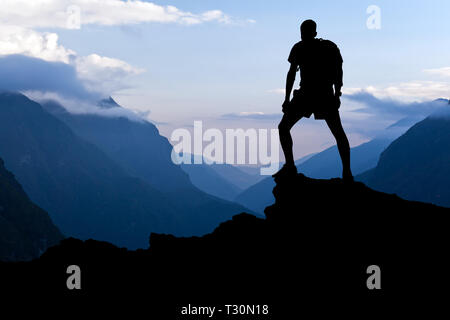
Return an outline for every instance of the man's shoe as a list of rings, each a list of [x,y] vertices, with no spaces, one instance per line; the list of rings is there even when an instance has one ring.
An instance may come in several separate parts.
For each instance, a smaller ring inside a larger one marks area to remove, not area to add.
[[[284,176],[295,175],[297,174],[297,169],[295,165],[291,165],[285,164],[278,172],[273,175],[272,176],[272,177],[277,178]]]

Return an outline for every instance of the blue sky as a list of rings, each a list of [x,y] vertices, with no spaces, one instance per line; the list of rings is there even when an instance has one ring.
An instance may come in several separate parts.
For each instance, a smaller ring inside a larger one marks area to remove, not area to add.
[[[283,88],[288,64],[286,59],[293,44],[299,40],[299,25],[302,20],[312,18],[318,23],[318,36],[334,41],[340,48],[344,59],[344,89],[352,89],[346,93],[369,88],[369,92],[381,99],[398,99],[408,102],[416,100],[423,101],[445,95],[450,77],[445,68],[450,66],[450,36],[449,1],[241,1],[229,0],[179,1],[151,1],[160,6],[175,6],[178,10],[199,15],[210,10],[219,10],[230,19],[226,24],[219,19],[189,25],[177,22],[131,21],[106,24],[99,22],[82,24],[80,29],[66,29],[63,25],[44,21],[52,19],[51,13],[31,12],[42,17],[43,21],[30,26],[11,14],[7,24],[16,24],[40,33],[50,32],[58,35],[58,44],[68,50],[73,50],[79,58],[94,54],[123,61],[139,71],[124,79],[121,72],[108,74],[104,81],[116,76],[120,85],[111,86],[110,94],[124,106],[133,110],[150,111],[149,118],[159,123],[159,130],[168,137],[174,128],[192,125],[193,120],[204,120],[205,126],[223,128],[236,127],[274,128],[278,121],[272,114],[280,112],[283,95],[276,92]],[[361,106],[353,100],[343,100],[342,115],[344,123],[348,125],[351,144],[356,145],[371,138],[387,124],[399,120],[389,116],[362,115],[351,111]],[[296,156],[319,150],[334,143],[322,122],[308,120],[293,131],[297,139]],[[367,16],[366,10],[369,5],[377,5],[381,10],[381,30],[369,30],[366,25]],[[234,117],[226,120],[222,115],[233,113],[237,115],[243,112],[256,112],[268,114],[267,120]],[[95,15],[107,17],[110,13],[107,5],[103,12],[101,7]],[[81,6],[81,20],[88,11],[94,9]],[[370,134],[366,131],[369,122],[373,129]],[[0,26],[7,17],[0,16]],[[59,4],[54,0],[56,9]]]

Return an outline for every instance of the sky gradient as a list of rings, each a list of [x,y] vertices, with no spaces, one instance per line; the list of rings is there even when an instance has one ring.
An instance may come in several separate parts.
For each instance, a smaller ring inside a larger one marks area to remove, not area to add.
[[[162,134],[169,136],[175,128],[192,126],[194,120],[203,120],[205,127],[224,128],[275,128],[279,120],[288,63],[286,59],[293,44],[300,40],[299,27],[301,21],[310,18],[318,23],[318,37],[331,40],[339,46],[344,60],[344,93],[350,95],[364,90],[376,98],[403,101],[405,110],[400,114],[385,114],[373,108],[371,99],[343,99],[341,114],[352,145],[357,145],[382,133],[385,127],[405,116],[417,114],[415,101],[425,101],[450,96],[449,21],[450,2],[446,1],[246,1],[128,1],[122,9],[116,10],[120,0],[90,1],[49,0],[45,9],[28,6],[22,1],[6,0],[0,4],[0,56],[19,54],[65,63],[73,66],[83,84],[90,90],[97,90],[114,97],[122,106],[140,112],[156,123]],[[304,120],[293,129],[296,157],[319,151],[333,144],[333,138],[322,121]],[[67,29],[64,13],[70,4],[76,4],[80,10],[81,28]],[[381,9],[381,28],[376,30],[367,29],[367,6],[375,4]],[[22,34],[22,41],[34,37],[29,46],[14,46],[14,36]],[[44,37],[44,50],[31,50],[39,45],[38,37]],[[49,34],[57,34],[57,39],[52,38]],[[150,7],[143,2],[157,5]]]

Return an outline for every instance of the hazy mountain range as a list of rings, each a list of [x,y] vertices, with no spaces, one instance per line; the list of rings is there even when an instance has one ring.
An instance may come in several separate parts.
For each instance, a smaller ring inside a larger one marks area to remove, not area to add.
[[[237,167],[229,165],[175,165],[171,160],[171,146],[166,138],[162,137],[154,125],[144,119],[131,119],[120,115],[73,114],[56,101],[34,102],[18,92],[0,92],[0,156],[5,161],[0,166],[0,213],[2,237],[0,237],[0,259],[9,260],[34,258],[65,235],[83,239],[94,238],[130,248],[147,247],[150,232],[170,233],[180,236],[200,235],[210,232],[220,223],[249,208],[260,213],[274,201],[272,190],[275,185],[272,178],[260,176],[257,167]],[[441,114],[431,116],[415,124],[405,133],[391,143],[390,139],[375,139],[352,149],[352,169],[357,178],[377,190],[397,194],[408,199],[450,206],[450,147],[450,117]],[[334,146],[316,154],[307,156],[297,161],[298,170],[310,177],[325,179],[340,176],[341,169],[338,151]],[[98,107],[102,109],[122,109],[112,98],[99,102]],[[393,126],[403,126],[412,120],[408,119]]]
[[[188,174],[193,184],[197,187],[205,192],[227,200],[234,201],[235,197],[244,190],[265,178],[265,176],[260,175],[260,171],[258,167],[242,166],[235,166],[227,164],[208,164],[202,159],[202,164],[194,164],[194,157],[198,160],[202,157],[191,155],[191,164],[180,164],[181,168]]]
[[[170,161],[171,147],[166,138],[162,137],[153,125],[145,121],[135,121],[122,117],[106,117],[99,115],[77,115],[69,113],[55,103],[47,103],[45,109],[39,104],[18,93],[4,92],[0,94],[0,156],[4,159],[6,168],[14,173],[31,200],[47,211],[54,222],[65,235],[103,240],[131,248],[147,247],[149,233],[154,231],[186,235],[199,235],[209,232],[219,223],[246,209],[241,206],[209,195],[194,187],[185,173]]]

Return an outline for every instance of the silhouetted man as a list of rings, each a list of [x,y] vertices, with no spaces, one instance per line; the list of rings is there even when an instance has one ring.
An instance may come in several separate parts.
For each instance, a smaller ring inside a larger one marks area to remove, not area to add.
[[[314,119],[324,119],[336,140],[343,166],[343,180],[353,181],[350,165],[350,150],[349,143],[341,123],[339,112],[343,73],[342,68],[342,58],[338,47],[331,41],[316,38],[316,23],[312,20],[305,20],[300,27],[302,40],[293,46],[288,59],[291,65],[287,75],[286,84],[286,94],[282,109],[284,114],[279,126],[280,141],[285,156],[286,162],[282,169],[273,176],[278,176],[286,174],[293,174],[297,172],[294,161],[292,149],[293,145],[290,129],[303,117],[309,118],[314,112]],[[301,80],[299,89],[294,91],[292,101],[290,97],[298,68],[300,69]]]

